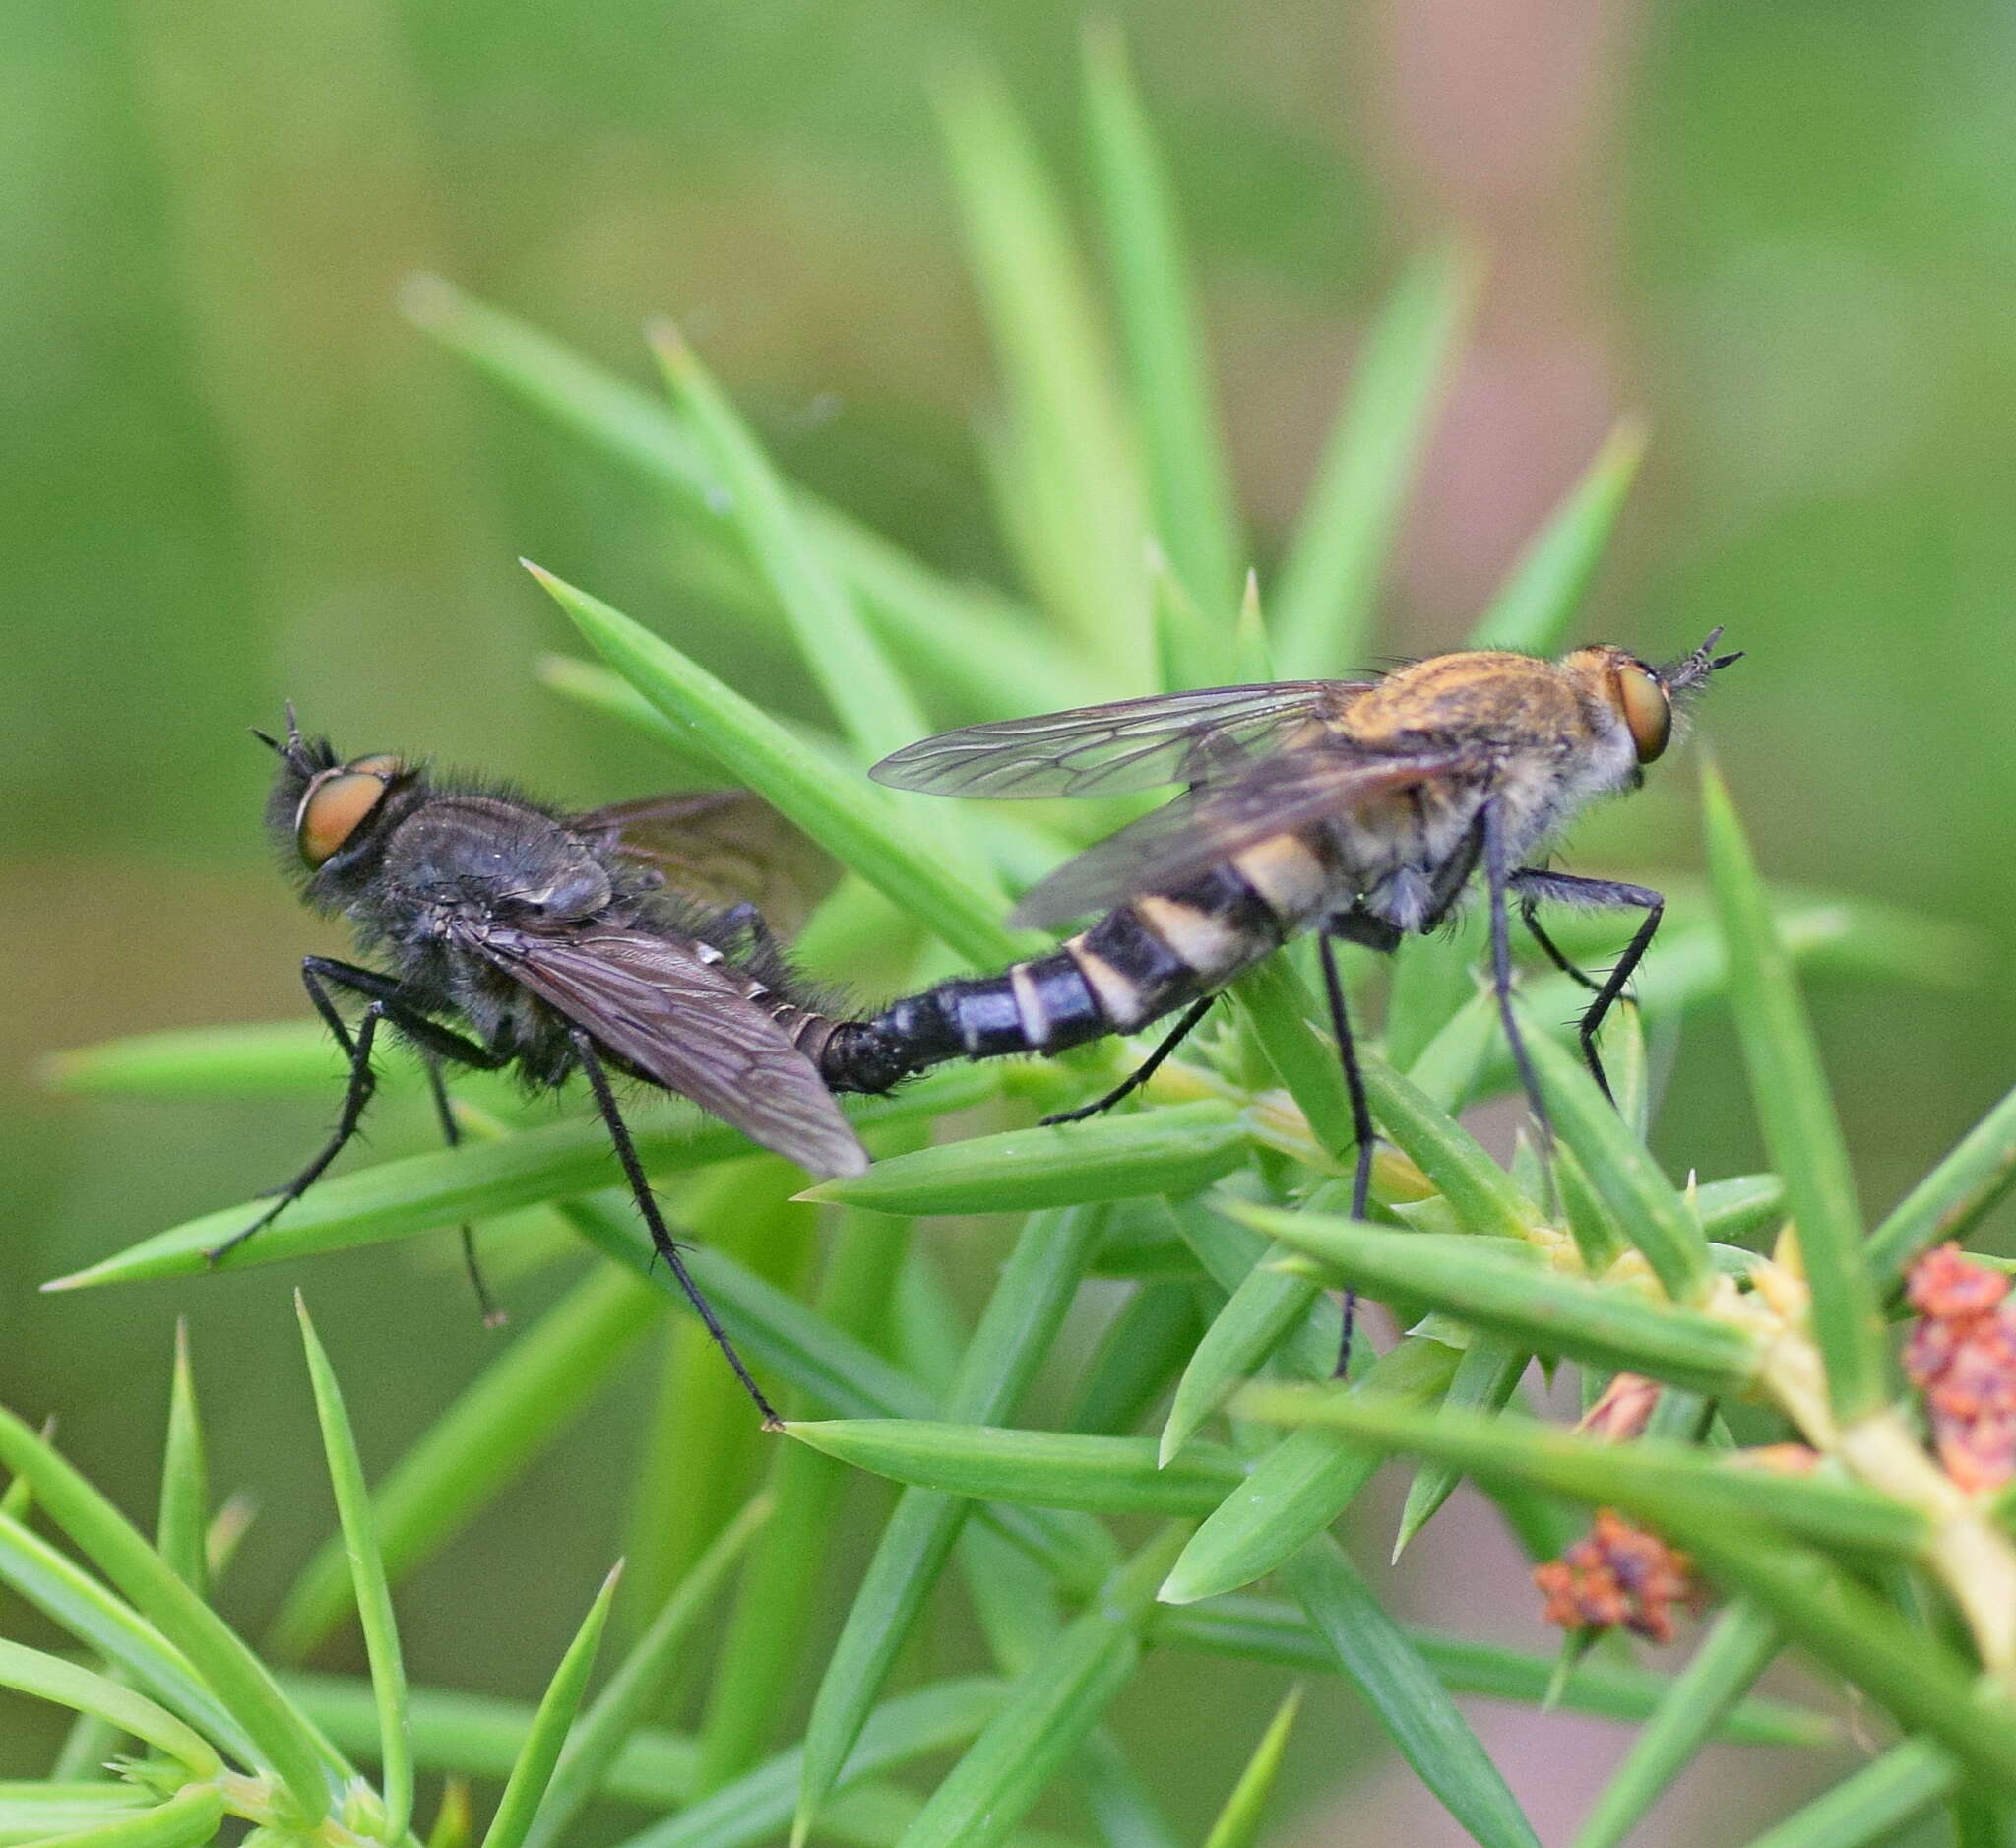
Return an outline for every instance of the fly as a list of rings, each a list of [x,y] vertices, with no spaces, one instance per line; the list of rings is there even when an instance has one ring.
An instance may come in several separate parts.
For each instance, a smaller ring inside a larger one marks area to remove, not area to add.
[[[1431,932],[1480,882],[1488,903],[1493,988],[1506,1037],[1537,1122],[1546,1134],[1547,1115],[1512,1006],[1508,913],[1515,905],[1544,953],[1593,994],[1578,1028],[1585,1058],[1607,1095],[1596,1036],[1657,933],[1665,899],[1646,887],[1556,872],[1544,864],[1546,847],[1592,799],[1631,790],[1671,741],[1678,708],[1738,654],[1715,655],[1720,627],[1694,652],[1657,668],[1612,645],[1586,645],[1552,662],[1503,650],[1465,650],[1432,657],[1375,680],[1320,680],[1200,689],[967,728],[925,739],[888,756],[870,773],[885,785],[945,795],[1007,797],[1092,797],[1184,783],[1188,791],[1072,860],[1025,895],[1012,922],[1055,925],[1102,913],[1054,952],[989,977],[955,980],[896,1003],[869,1024],[918,1069],[950,1058],[1059,1051],[1184,1010],[1174,1029],[1124,1084],[1058,1122],[1102,1112],[1142,1084],[1199,1022],[1226,985],[1305,928],[1317,930],[1328,1004],[1357,1138],[1352,1212],[1365,1215],[1374,1133],[1333,948],[1341,940],[1390,952],[1408,935]],[[1584,974],[1552,942],[1535,913],[1548,902],[1638,911],[1643,919],[1606,979]]]
[[[578,1071],[586,1080],[652,1241],[767,1421],[775,1416],[688,1273],[648,1183],[611,1083],[615,1074],[676,1093],[820,1177],[860,1173],[869,1159],[821,1077],[820,1064],[839,1028],[780,952],[767,920],[803,912],[826,873],[798,870],[808,848],[758,798],[736,792],[661,796],[571,816],[501,786],[447,775],[390,753],[341,759],[326,740],[302,737],[289,707],[284,739],[257,733],[280,758],[267,819],[313,908],[342,917],[384,969],[314,955],[300,966],[310,1001],[349,1061],[343,1108],[329,1140],[253,1222],[210,1254],[214,1260],[262,1230],[311,1187],[355,1133],[374,1090],[373,1047],[382,1024],[412,1046],[426,1069],[445,1139],[459,1141],[440,1067],[512,1068],[531,1091],[550,1090]],[[849,1060],[854,1089],[884,1089],[874,1057]],[[353,1031],[335,1003],[340,990],[366,1003]],[[463,1240],[486,1313],[491,1315],[466,1226]]]

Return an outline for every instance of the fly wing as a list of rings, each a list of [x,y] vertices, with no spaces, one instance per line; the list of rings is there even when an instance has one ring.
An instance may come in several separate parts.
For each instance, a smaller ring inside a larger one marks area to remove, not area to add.
[[[1245,849],[1281,834],[1301,830],[1323,820],[1345,818],[1379,798],[1462,770],[1467,761],[1459,751],[1427,751],[1401,756],[1334,748],[1298,750],[1253,763],[1230,781],[1194,790],[1135,821],[1066,863],[1025,894],[1012,917],[1016,924],[1060,924],[1147,894],[1170,891],[1206,874]]]
[[[871,778],[894,787],[949,796],[1000,797],[1084,797],[1143,791],[1171,783],[1207,781],[1225,766],[1295,741],[1298,733],[1336,720],[1370,683],[1319,680],[1208,688],[1089,706],[1046,715],[984,724],[935,735],[899,750],[871,767]]]
[[[784,937],[795,934],[814,906],[839,882],[840,864],[762,798],[744,790],[666,793],[608,805],[572,818],[571,829],[662,874],[671,890],[715,905],[755,904],[772,929]]]
[[[749,998],[734,979],[676,939],[624,930],[589,930],[562,936],[494,929],[469,944],[641,1073],[820,1177],[860,1173],[869,1163],[865,1152],[814,1066],[765,1009]]]

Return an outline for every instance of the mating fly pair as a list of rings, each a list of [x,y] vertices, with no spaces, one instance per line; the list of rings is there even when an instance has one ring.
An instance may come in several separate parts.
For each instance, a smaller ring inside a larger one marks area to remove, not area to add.
[[[655,1244],[766,1418],[773,1414],[692,1282],[647,1182],[610,1080],[611,1071],[681,1095],[818,1175],[859,1173],[867,1159],[831,1093],[878,1092],[947,1059],[1056,1051],[1185,1009],[1174,1030],[1126,1083],[1071,1116],[1102,1111],[1145,1081],[1232,979],[1304,929],[1315,929],[1357,1139],[1353,1213],[1366,1208],[1374,1134],[1332,945],[1340,939],[1386,951],[1447,918],[1480,870],[1489,910],[1494,988],[1517,1066],[1540,1123],[1545,1113],[1512,1009],[1508,913],[1514,901],[1545,953],[1595,993],[1582,1021],[1583,1048],[1601,1081],[1594,1037],[1657,931],[1663,899],[1647,888],[1560,873],[1529,862],[1589,800],[1634,787],[1670,739],[1676,706],[1736,655],[1714,655],[1719,630],[1690,655],[1657,669],[1612,646],[1583,647],[1552,663],[1497,650],[1443,654],[1373,681],[1314,681],[1206,689],[971,728],[920,741],[874,767],[880,781],[944,794],[1018,797],[1111,794],[1184,783],[1188,792],[1075,859],[1024,897],[1016,921],[1040,924],[1104,914],[1051,954],[898,1000],[869,1020],[836,1019],[788,965],[771,932],[817,891],[784,869],[806,856],[777,816],[746,795],[667,796],[571,816],[499,787],[448,778],[390,754],[344,759],[288,723],[268,819],[301,873],[306,901],[345,918],[392,972],[317,956],[302,963],[309,998],[350,1060],[337,1128],[316,1156],[220,1254],[259,1231],[312,1184],[355,1132],[373,1089],[372,1047],[381,1021],[411,1043],[427,1068],[445,1135],[457,1139],[439,1064],[514,1069],[535,1090],[584,1075]],[[1637,909],[1645,918],[1606,981],[1576,971],[1533,916],[1542,901]],[[334,988],[366,1001],[354,1034],[335,1005]]]

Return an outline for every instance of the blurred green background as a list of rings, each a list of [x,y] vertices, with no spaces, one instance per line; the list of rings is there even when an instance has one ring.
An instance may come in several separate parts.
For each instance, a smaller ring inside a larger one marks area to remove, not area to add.
[[[662,510],[469,378],[397,315],[399,280],[436,270],[645,381],[641,320],[673,313],[794,475],[959,575],[1004,573],[975,441],[992,391],[930,108],[934,73],[976,50],[1001,70],[1058,171],[1082,188],[1075,7],[603,1],[572,10],[470,0],[139,0],[16,12],[0,80],[0,525],[14,588],[0,613],[0,865],[10,1028],[0,1129],[0,1398],[31,1416],[60,1410],[66,1445],[137,1508],[152,1495],[172,1315],[193,1317],[224,1485],[255,1481],[267,1504],[238,1590],[260,1612],[326,1520],[282,1274],[47,1300],[36,1282],[276,1179],[312,1140],[327,1105],[85,1105],[42,1096],[33,1069],[47,1051],[122,1032],[298,1012],[297,957],[333,941],[293,904],[257,826],[267,760],[244,734],[290,695],[347,750],[400,746],[481,763],[583,801],[651,788],[650,752],[540,692],[528,669],[563,624],[513,561],[524,552],[666,630],[768,704],[816,711],[782,652],[681,582]],[[1477,329],[1427,463],[1380,645],[1415,654],[1458,641],[1494,579],[1621,412],[1646,414],[1652,452],[1585,630],[1663,656],[1723,622],[1747,656],[1704,713],[1772,876],[1904,902],[1975,928],[1979,963],[1948,989],[1815,988],[1867,1207],[1880,1211],[2012,1076],[2016,639],[2016,35],[2004,11],[1963,1],[1737,7],[1591,0],[1401,0],[1351,8],[1167,0],[1118,9],[1176,175],[1212,325],[1224,409],[1264,570],[1297,502],[1368,312],[1406,252],[1459,226],[1491,258]],[[610,1545],[628,1408],[613,1405],[405,1600],[423,1677],[522,1693],[536,1685]],[[307,1278],[363,1429],[381,1458],[423,1424],[488,1351],[458,1275],[367,1251]],[[1727,1029],[1690,1027],[1660,1126],[1664,1151],[1716,1175],[1760,1165]],[[1579,837],[1578,861],[1665,872],[1697,864],[1689,775],[1665,773]],[[1182,1813],[1224,1788],[1252,1723],[1167,1739],[1170,1802]],[[573,1512],[529,1558],[516,1517],[558,1492]],[[39,1745],[0,1716],[0,1775],[32,1767]]]

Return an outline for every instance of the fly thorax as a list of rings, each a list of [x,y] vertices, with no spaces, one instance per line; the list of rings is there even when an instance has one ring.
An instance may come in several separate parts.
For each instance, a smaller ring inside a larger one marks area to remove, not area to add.
[[[1595,728],[1587,742],[1543,764],[1508,766],[1502,785],[1513,852],[1518,858],[1567,824],[1591,801],[1634,788],[1641,772],[1629,731],[1620,723],[1607,721]]]

